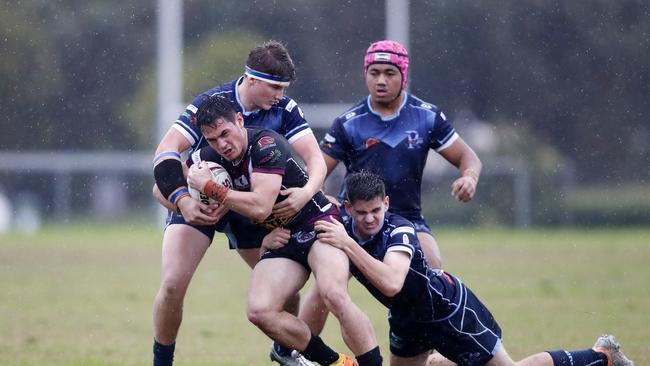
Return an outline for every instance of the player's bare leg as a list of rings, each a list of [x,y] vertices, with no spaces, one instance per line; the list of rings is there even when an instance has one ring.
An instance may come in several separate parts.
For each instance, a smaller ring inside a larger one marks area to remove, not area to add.
[[[184,297],[192,277],[196,269],[209,246],[209,238],[191,226],[185,225],[171,225],[166,228],[163,239],[162,258],[162,277],[160,287],[155,299],[153,312],[154,328],[154,339],[160,343],[167,345],[174,343],[182,320],[183,305]]]
[[[307,323],[313,334],[320,334],[324,328],[329,312],[318,290],[317,283],[314,282],[307,292],[302,296],[302,300],[300,308],[299,317]]]
[[[311,333],[307,325],[294,315],[284,311],[283,306],[291,296],[298,292],[307,280],[309,273],[297,262],[284,258],[271,258],[260,261],[254,268],[248,292],[248,298],[247,313],[248,319],[268,336],[286,346],[300,350],[305,350],[311,337]]]
[[[308,259],[316,280],[317,285],[323,300],[327,307],[339,321],[344,342],[355,355],[359,356],[377,348],[377,341],[369,318],[352,301],[347,291],[347,287],[349,275],[349,261],[344,252],[337,248],[316,241],[311,248]]]
[[[441,253],[437,243],[435,239],[431,234],[424,232],[417,232],[417,236],[424,254],[425,258],[427,262],[431,268],[442,268],[442,262]]]
[[[259,261],[260,257],[260,249],[256,248],[250,249],[237,249],[238,253],[241,257],[248,265],[252,270]],[[297,316],[299,311],[300,305],[300,295],[297,291],[297,293],[290,297],[285,305],[284,310],[292,314]]]

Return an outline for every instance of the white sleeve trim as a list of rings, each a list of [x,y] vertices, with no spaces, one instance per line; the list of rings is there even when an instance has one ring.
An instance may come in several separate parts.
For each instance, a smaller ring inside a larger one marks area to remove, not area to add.
[[[309,128],[307,128],[297,133],[289,139],[288,140],[289,143],[292,144],[297,140],[302,137],[311,134],[313,134],[313,131]]]
[[[459,137],[458,133],[456,132],[454,132],[447,142],[435,150],[437,152],[439,152],[447,148],[456,141]]]
[[[393,236],[401,233],[405,233],[415,235],[415,231],[414,228],[407,226],[402,226],[392,230],[390,234],[391,238]]]
[[[390,252],[395,251],[407,253],[411,259],[413,256],[413,248],[412,246],[402,245],[395,245],[393,246],[392,246],[387,249],[387,253]]]
[[[194,136],[191,134],[177,123],[176,123],[171,126],[179,132],[187,139],[191,146],[192,146],[197,142]]]

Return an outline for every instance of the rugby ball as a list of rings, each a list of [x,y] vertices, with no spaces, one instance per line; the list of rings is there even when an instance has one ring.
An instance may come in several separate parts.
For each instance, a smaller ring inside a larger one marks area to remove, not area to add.
[[[207,164],[212,174],[212,180],[217,183],[232,189],[232,181],[230,176],[226,169],[219,164],[214,162],[206,161]],[[218,202],[210,198],[202,192],[199,191],[189,186],[188,183],[188,190],[191,197],[200,201],[205,204],[214,204]]]

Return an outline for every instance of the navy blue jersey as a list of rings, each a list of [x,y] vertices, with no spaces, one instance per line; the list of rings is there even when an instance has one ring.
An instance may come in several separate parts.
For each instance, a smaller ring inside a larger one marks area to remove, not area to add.
[[[188,161],[188,165],[201,161],[213,161],[223,166],[228,172],[232,180],[234,189],[240,191],[251,191],[251,173],[256,172],[270,174],[277,174],[282,176],[281,189],[297,187],[303,187],[307,182],[309,177],[300,163],[294,159],[288,141],[273,130],[247,128],[248,142],[248,147],[241,161],[235,164],[223,158],[209,145],[194,152]],[[320,216],[329,210],[332,206],[323,193],[319,191],[305,205],[296,215],[291,218],[284,220],[279,219],[272,215],[258,224],[268,229],[272,229],[276,227],[285,227],[289,228],[301,226]],[[286,196],[278,195],[276,203],[286,199]]]
[[[190,153],[208,145],[197,125],[192,123],[192,119],[200,107],[210,96],[219,95],[228,99],[233,105],[237,111],[242,113],[244,117],[244,126],[249,127],[266,128],[276,131],[285,137],[291,143],[303,136],[312,132],[302,112],[295,101],[287,96],[283,96],[279,103],[274,106],[269,110],[244,111],[240,98],[237,91],[237,86],[242,82],[242,78],[217,86],[198,95],[174,123],[173,127],[185,136],[192,146]]]
[[[378,300],[389,309],[391,318],[404,322],[427,322],[438,321],[448,318],[457,311],[462,292],[458,290],[460,288],[458,279],[439,270],[432,270],[426,263],[413,226],[409,221],[398,215],[386,213],[383,225],[379,232],[367,240],[360,240],[355,234],[352,220],[348,216],[344,223],[348,234],[358,242],[360,246],[375,259],[382,261],[387,253],[391,251],[399,251],[407,253],[411,257],[410,268],[401,291],[392,298],[385,295],[370,283],[359,269],[351,262],[350,269],[353,276]]]
[[[331,157],[344,163],[348,174],[366,169],[384,178],[387,193],[391,200],[390,211],[410,219],[421,217],[421,182],[429,150],[441,151],[453,143],[458,135],[439,108],[407,93],[397,115],[383,118],[371,108],[369,97],[361,101],[345,113],[336,119],[330,129],[321,142],[321,150]],[[346,198],[342,190],[340,199]]]

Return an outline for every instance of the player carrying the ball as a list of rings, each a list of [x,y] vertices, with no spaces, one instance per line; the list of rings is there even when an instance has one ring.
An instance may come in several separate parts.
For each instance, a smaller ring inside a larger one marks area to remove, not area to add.
[[[305,185],[309,178],[306,172],[294,158],[287,141],[276,132],[266,129],[253,129],[244,127],[242,114],[236,111],[228,100],[219,96],[211,96],[196,113],[196,122],[209,146],[192,153],[187,182],[228,209],[249,218],[268,233],[275,228],[284,227],[290,232],[286,245],[274,249],[266,248],[253,270],[248,295],[247,315],[250,321],[271,338],[283,345],[300,351],[303,356],[322,365],[353,365],[354,361],[348,356],[339,354],[324,344],[318,336],[312,334],[306,323],[283,309],[283,305],[304,286],[312,272],[326,306],[339,320],[343,339],[348,347],[355,355],[359,366],[381,365],[382,360],[370,320],[352,301],[347,291],[347,283],[349,270],[347,257],[340,249],[318,242],[313,224],[318,220],[333,221],[340,220],[338,210],[320,191],[313,195],[306,205],[293,216],[287,218],[274,215],[273,206],[285,199],[279,191]],[[230,174],[234,189],[215,183],[205,161],[214,161],[223,166]]]

